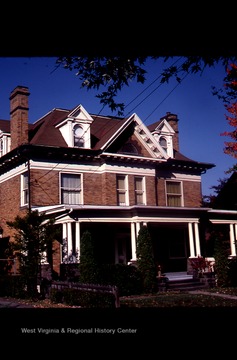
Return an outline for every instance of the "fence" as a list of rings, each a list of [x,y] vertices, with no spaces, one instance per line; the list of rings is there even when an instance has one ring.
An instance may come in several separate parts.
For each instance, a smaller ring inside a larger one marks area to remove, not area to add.
[[[76,289],[101,293],[106,293],[113,294],[113,295],[115,299],[115,307],[119,309],[120,305],[119,294],[117,286],[107,285],[86,284],[77,283],[73,282],[69,282],[53,281],[50,287],[58,290],[62,290],[65,288],[71,288]]]

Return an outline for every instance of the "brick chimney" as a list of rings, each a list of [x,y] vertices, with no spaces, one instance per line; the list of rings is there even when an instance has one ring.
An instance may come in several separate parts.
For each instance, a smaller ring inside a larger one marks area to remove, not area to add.
[[[169,112],[167,112],[165,116],[161,118],[161,120],[165,119],[173,129],[175,132],[175,134],[173,138],[173,148],[177,151],[179,151],[179,138],[178,121],[179,121],[176,114],[173,114]]]
[[[17,86],[10,94],[10,120],[11,142],[11,150],[23,144],[28,143],[28,109],[29,111],[28,102],[28,96],[30,95],[28,87],[21,86]]]

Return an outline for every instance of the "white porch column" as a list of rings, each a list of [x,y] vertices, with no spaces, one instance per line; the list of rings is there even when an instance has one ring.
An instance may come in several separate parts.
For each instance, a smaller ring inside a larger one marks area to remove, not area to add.
[[[136,223],[132,222],[131,223],[131,247],[132,257],[131,261],[136,261]]]
[[[233,248],[233,256],[236,256],[236,249],[237,235],[237,224],[234,225],[235,237],[235,242]]]
[[[67,225],[67,235],[68,251],[68,255],[69,257],[72,253],[72,231],[71,222],[68,222]]]
[[[77,256],[78,261],[80,261],[80,222],[77,221],[75,224],[75,245]]]
[[[67,244],[67,225],[68,224],[64,223],[62,225],[62,239],[64,244],[65,240]],[[63,255],[61,250],[61,262],[63,262]]]
[[[140,222],[136,223],[134,223],[136,227],[136,237],[138,237],[141,226]]]
[[[198,224],[196,221],[194,224],[195,238],[196,254],[197,256],[201,256],[200,243],[199,233]]]
[[[193,234],[193,230],[192,223],[188,223],[189,239],[190,253],[190,257],[195,257],[194,241]]]
[[[234,224],[230,224],[230,242],[231,256],[235,256],[236,255],[235,242],[236,239],[234,233]]]

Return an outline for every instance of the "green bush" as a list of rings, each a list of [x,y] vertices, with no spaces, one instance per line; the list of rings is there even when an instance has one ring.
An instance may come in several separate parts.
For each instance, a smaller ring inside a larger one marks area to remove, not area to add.
[[[100,270],[101,276],[100,283],[104,285],[108,285],[117,286],[119,291],[119,296],[137,295],[142,292],[142,279],[140,271],[136,267],[132,265],[120,264],[105,264],[101,266],[101,272]]]
[[[25,285],[25,281],[22,275],[4,275],[0,277],[0,296],[7,296],[19,298],[25,298],[26,296]]]
[[[62,303],[63,301],[63,292],[64,291],[53,288],[51,288],[49,296],[50,300],[54,303]]]
[[[237,287],[237,259],[235,258],[236,259],[231,259],[229,262],[229,268],[228,273],[230,281],[230,286],[235,287]]]

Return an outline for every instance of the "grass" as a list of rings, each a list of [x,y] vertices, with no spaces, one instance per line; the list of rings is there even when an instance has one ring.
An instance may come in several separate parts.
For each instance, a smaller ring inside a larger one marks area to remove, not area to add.
[[[208,307],[212,308],[219,307],[237,307],[237,287],[235,288],[211,288],[199,293],[193,293],[177,291],[173,292],[163,292],[151,295],[149,294],[141,296],[135,296],[123,297],[120,299],[120,303],[121,307],[125,308],[164,308],[187,307]]]
[[[162,292],[154,294],[134,295],[123,297],[120,298],[120,308],[178,308],[182,307],[193,308],[215,308],[226,307],[237,308],[237,287],[220,288],[214,287],[216,288],[209,288],[200,292],[193,293],[181,291],[174,291]],[[72,306],[61,303],[54,303],[49,299],[32,301],[28,299],[20,299],[8,298],[9,300],[30,305],[35,308],[75,308],[79,306]]]

